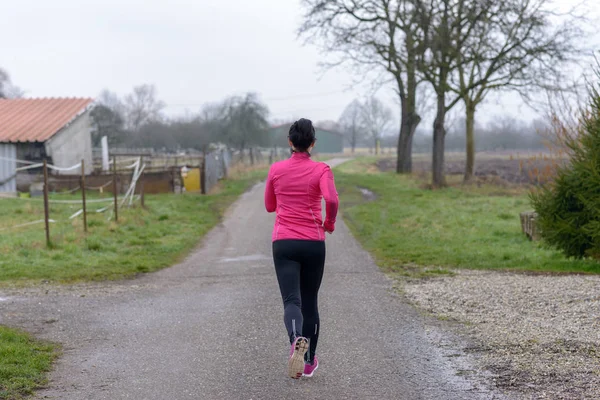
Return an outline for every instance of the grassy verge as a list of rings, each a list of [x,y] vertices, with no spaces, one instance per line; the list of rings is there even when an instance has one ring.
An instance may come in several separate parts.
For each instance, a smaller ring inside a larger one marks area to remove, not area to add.
[[[19,331],[0,326],[0,400],[13,400],[22,399],[32,394],[35,389],[43,386],[46,382],[45,373],[49,371],[53,360],[56,356],[56,348],[53,344],[45,343],[32,339],[29,335]]]
[[[569,260],[559,252],[545,248],[542,244],[530,242],[521,232],[518,212],[530,210],[526,191],[494,186],[470,187],[457,186],[435,191],[423,189],[422,183],[414,178],[398,176],[391,173],[378,173],[371,167],[372,159],[360,159],[343,165],[336,170],[336,181],[340,193],[343,215],[351,230],[384,269],[405,274],[418,274],[447,273],[449,268],[502,269],[527,271],[600,273],[600,264],[590,260]],[[366,201],[359,188],[368,189],[378,196],[372,201]]]
[[[107,214],[94,212],[103,206],[90,205],[88,218],[89,232],[84,235],[81,217],[68,220],[81,206],[60,204],[51,206],[50,217],[58,222],[51,224],[52,248],[46,249],[43,223],[0,232],[0,285],[15,284],[28,284],[43,281],[70,282],[88,280],[100,280],[125,278],[141,273],[154,271],[171,265],[192,249],[203,235],[218,223],[227,207],[251,185],[266,175],[266,168],[260,168],[249,171],[236,171],[232,178],[222,182],[211,195],[185,194],[150,195],[146,197],[147,210],[137,207],[120,210],[118,224],[107,220]],[[0,199],[0,229],[44,218],[42,202],[12,199]],[[68,198],[80,198],[72,195]]]

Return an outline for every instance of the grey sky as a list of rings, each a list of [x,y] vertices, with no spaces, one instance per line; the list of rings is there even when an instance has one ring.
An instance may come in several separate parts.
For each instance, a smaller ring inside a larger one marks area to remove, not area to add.
[[[20,0],[3,3],[1,9],[0,37],[3,38],[0,65],[8,70],[14,83],[24,89],[28,97],[57,96],[96,96],[104,87],[123,96],[136,84],[155,83],[160,98],[167,103],[169,114],[197,111],[204,103],[218,101],[232,94],[256,91],[269,106],[273,118],[281,119],[303,116],[316,120],[337,119],[347,103],[366,92],[364,88],[357,88],[350,92],[344,92],[353,79],[342,70],[328,72],[320,81],[317,64],[321,56],[314,47],[304,47],[294,34],[300,20],[300,9],[298,0],[106,0],[98,1],[52,0]],[[520,103],[516,97],[504,97],[502,102],[491,101],[486,107],[486,113],[519,113]],[[392,91],[384,88],[379,93],[380,98],[394,107]]]

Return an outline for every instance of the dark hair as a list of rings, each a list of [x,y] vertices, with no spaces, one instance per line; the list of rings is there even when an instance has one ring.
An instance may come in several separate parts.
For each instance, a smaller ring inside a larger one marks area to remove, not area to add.
[[[312,145],[315,140],[315,130],[312,124],[312,121],[307,119],[301,118],[292,124],[289,130],[289,135],[288,137],[297,151],[304,152]]]

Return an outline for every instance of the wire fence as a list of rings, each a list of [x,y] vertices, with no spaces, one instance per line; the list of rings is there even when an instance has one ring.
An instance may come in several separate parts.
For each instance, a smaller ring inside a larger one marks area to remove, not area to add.
[[[51,247],[51,224],[68,223],[81,216],[84,232],[88,232],[87,214],[91,211],[97,213],[107,212],[107,220],[114,219],[118,223],[118,212],[120,208],[131,207],[138,199],[143,207],[144,203],[143,181],[140,180],[144,173],[145,166],[140,157],[130,164],[122,166],[122,169],[130,171],[131,177],[129,185],[123,195],[119,196],[117,189],[117,163],[115,158],[112,159],[113,172],[112,179],[100,186],[87,186],[84,161],[67,168],[61,168],[50,164],[45,160],[41,163],[34,163],[23,160],[12,160],[18,165],[22,164],[26,166],[16,168],[17,173],[42,168],[42,196],[37,198],[35,193],[30,191],[30,196],[16,196],[13,201],[35,204],[43,204],[43,210],[44,218],[29,221],[21,222],[6,226],[0,226],[0,232],[12,231],[31,226],[45,224],[46,246]],[[81,171],[77,187],[64,191],[52,197],[49,186],[49,171],[73,171],[78,169]],[[86,198],[90,191],[102,193],[103,189],[113,185],[112,196],[100,198]],[[75,199],[61,198],[68,195],[73,197],[78,191],[82,197]],[[36,213],[34,208],[28,208],[32,215]],[[61,206],[67,207],[60,210],[56,208]],[[96,205],[103,207],[93,210]],[[140,185],[137,196],[135,190]],[[58,216],[51,218],[54,214]],[[17,209],[22,213],[22,209]]]
[[[164,158],[158,162],[149,156],[113,155],[109,161],[110,171],[96,171],[92,174],[85,175],[85,161],[66,168],[53,165],[46,161],[38,162],[10,159],[17,164],[16,175],[27,177],[27,190],[12,199],[12,206],[1,206],[0,234],[15,233],[36,226],[44,226],[47,247],[51,246],[52,238],[72,232],[75,224],[80,224],[84,232],[89,231],[88,215],[104,215],[107,221],[119,222],[119,211],[137,204],[143,206],[147,185],[155,190],[148,193],[176,192],[182,192],[184,186],[182,169],[187,166],[198,169],[199,191],[203,194],[207,194],[223,179],[228,178],[232,167],[244,169],[249,166],[261,166],[289,157],[289,152],[282,149],[267,149],[253,148],[242,151],[223,149],[204,154],[173,158],[171,163],[164,163]],[[70,172],[70,175],[61,175],[62,172]],[[79,175],[73,173],[79,169]]]
[[[163,174],[161,179],[166,180],[161,187],[163,192],[168,191],[179,193],[190,189],[199,191],[204,194],[210,193],[220,180],[227,178],[232,167],[242,168],[270,164],[276,161],[289,157],[289,150],[278,148],[249,148],[242,150],[220,149],[205,153],[193,151],[188,154],[180,154],[162,153],[145,149],[144,153],[132,158],[133,152],[137,149],[121,149],[113,154],[119,166],[135,161],[136,157],[141,157],[146,166],[145,171],[149,174]],[[102,174],[102,161],[95,157],[94,162],[95,171]],[[185,181],[197,176],[198,182],[194,185],[186,185]],[[112,159],[108,163],[112,165]]]

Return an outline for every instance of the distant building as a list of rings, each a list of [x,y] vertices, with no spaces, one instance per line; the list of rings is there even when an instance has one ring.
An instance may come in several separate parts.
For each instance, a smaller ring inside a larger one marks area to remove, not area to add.
[[[342,153],[344,150],[344,136],[340,133],[315,127],[315,135],[317,139],[314,149],[315,153],[323,153],[327,154],[336,153]],[[291,124],[285,124],[271,127],[269,131],[270,143],[271,146],[281,147],[285,148],[288,147],[288,139],[287,139],[289,128]]]
[[[91,122],[89,113],[94,99],[82,98],[41,98],[39,99],[0,99],[0,192],[16,192],[16,168],[25,166],[22,164],[17,165],[15,159],[33,162],[40,162],[45,159],[50,163],[58,167],[70,167],[84,160],[86,173],[91,173],[93,169],[92,159]],[[66,174],[81,174],[80,169],[61,173]]]

